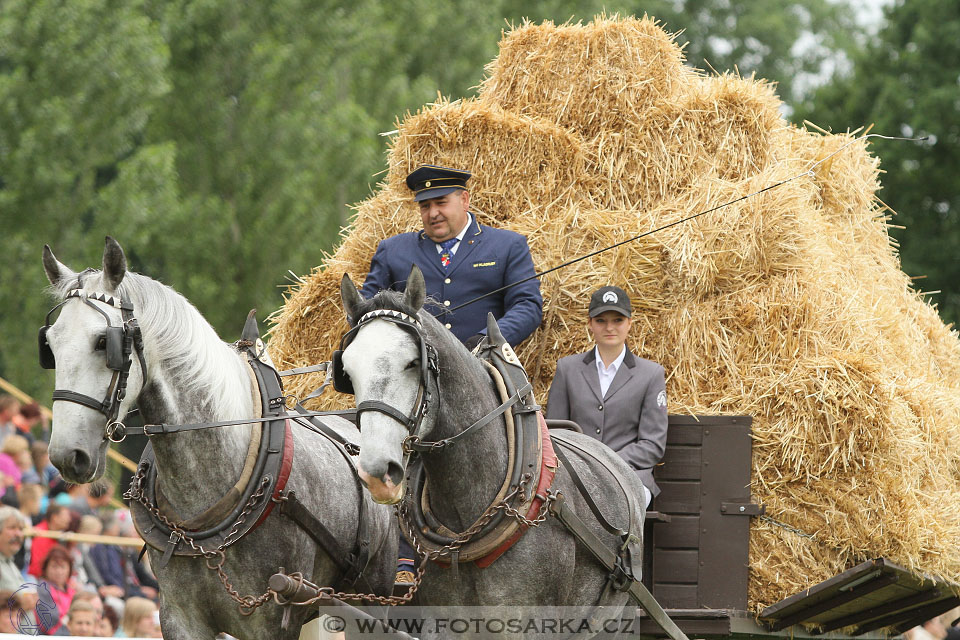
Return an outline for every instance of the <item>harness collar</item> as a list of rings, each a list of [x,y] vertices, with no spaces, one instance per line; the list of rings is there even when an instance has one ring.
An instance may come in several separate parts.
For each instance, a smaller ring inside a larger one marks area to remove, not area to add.
[[[501,489],[490,505],[495,505],[509,498],[511,511],[528,519],[541,510],[556,471],[557,464],[550,438],[533,397],[531,385],[521,364],[498,330],[488,334],[486,346],[479,352],[489,370],[501,397],[507,399],[498,409],[477,421],[460,434],[490,423],[492,414],[506,413],[506,437],[510,463]],[[505,517],[504,510],[500,510],[459,546],[454,544],[463,535],[444,526],[432,513],[428,499],[427,482],[422,457],[411,462],[407,472],[408,490],[400,512],[408,535],[439,565],[448,566],[463,562],[474,562],[481,568],[488,566],[513,545],[528,527],[515,517]],[[468,531],[475,529],[485,519],[483,515]],[[439,441],[446,444],[453,439]]]

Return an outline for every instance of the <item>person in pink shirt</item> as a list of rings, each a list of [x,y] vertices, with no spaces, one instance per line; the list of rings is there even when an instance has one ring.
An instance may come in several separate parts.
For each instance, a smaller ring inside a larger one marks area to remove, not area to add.
[[[50,549],[42,565],[41,580],[46,583],[57,611],[52,617],[54,623],[45,631],[47,635],[54,635],[62,625],[62,620],[64,616],[70,609],[76,590],[73,578],[73,560],[69,552],[64,548],[58,545]]]

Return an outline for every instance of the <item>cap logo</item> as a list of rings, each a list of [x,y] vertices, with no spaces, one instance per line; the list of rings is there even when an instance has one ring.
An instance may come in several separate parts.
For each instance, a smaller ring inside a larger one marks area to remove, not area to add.
[[[619,302],[618,297],[616,293],[612,291],[608,291],[603,294],[602,299],[603,303],[611,303],[615,304]]]

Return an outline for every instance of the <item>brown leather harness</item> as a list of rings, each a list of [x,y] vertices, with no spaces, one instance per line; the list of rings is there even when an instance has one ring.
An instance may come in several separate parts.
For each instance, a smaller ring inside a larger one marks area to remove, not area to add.
[[[157,566],[163,567],[172,556],[208,557],[211,551],[221,552],[243,538],[262,524],[278,504],[280,514],[291,519],[321,547],[342,572],[337,584],[342,588],[351,588],[359,580],[370,559],[369,517],[361,483],[356,479],[359,506],[357,535],[352,548],[346,548],[297,497],[295,492],[286,490],[294,459],[294,443],[291,421],[327,437],[350,466],[354,465],[351,455],[357,448],[316,418],[316,413],[303,411],[298,405],[296,412],[287,412],[280,378],[275,369],[260,358],[263,346],[258,337],[258,329],[251,313],[238,346],[246,356],[253,377],[261,415],[250,419],[186,425],[147,425],[141,429],[147,435],[175,433],[179,431],[252,423],[263,425],[258,432],[255,428],[240,478],[224,496],[201,514],[184,521],[172,509],[157,485],[157,470],[152,445],[148,443],[126,496],[130,501],[134,524],[147,545],[163,553]],[[123,435],[138,431],[124,426]]]

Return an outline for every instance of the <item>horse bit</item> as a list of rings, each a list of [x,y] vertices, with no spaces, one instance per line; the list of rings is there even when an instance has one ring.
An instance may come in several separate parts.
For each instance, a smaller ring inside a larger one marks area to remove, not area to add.
[[[44,326],[39,329],[38,340],[40,366],[46,369],[56,369],[55,357],[47,339],[52,314],[72,299],[79,299],[102,315],[107,323],[105,334],[98,339],[96,349],[106,351],[106,366],[114,373],[102,402],[91,396],[69,390],[55,389],[52,395],[53,402],[60,400],[82,405],[96,410],[107,418],[104,437],[112,442],[121,442],[126,434],[126,426],[117,419],[122,401],[126,398],[127,383],[132,362],[132,354],[136,352],[144,382],[146,378],[146,369],[141,331],[133,312],[133,305],[122,297],[119,288],[116,296],[83,290],[81,282],[82,274],[94,271],[90,268],[77,276],[77,285],[67,293],[62,301],[56,305],[47,313]],[[98,306],[95,301],[121,310],[122,326],[114,326],[108,314]]]

